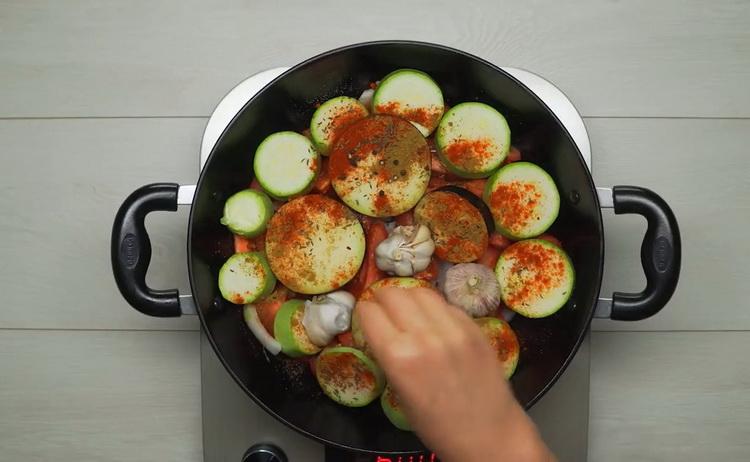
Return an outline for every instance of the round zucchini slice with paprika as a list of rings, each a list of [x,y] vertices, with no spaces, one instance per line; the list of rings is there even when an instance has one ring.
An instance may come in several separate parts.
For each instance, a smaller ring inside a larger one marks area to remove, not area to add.
[[[310,132],[313,142],[320,153],[327,155],[331,147],[340,133],[345,127],[354,122],[367,116],[368,112],[365,106],[358,100],[354,98],[346,96],[341,96],[328,100],[316,109],[311,119],[310,128]]]
[[[297,357],[314,354],[320,351],[320,347],[316,346],[309,338],[305,330],[302,320],[304,313],[304,300],[294,299],[283,303],[276,315],[274,321],[274,338],[281,344],[282,352],[291,357]]]
[[[362,263],[365,251],[365,238],[363,228],[354,213],[342,204],[328,197],[322,195],[310,194],[291,200],[278,209],[271,219],[267,228],[265,245],[270,266],[277,278],[292,291],[305,294],[318,294],[332,291],[342,286],[354,277]]]
[[[550,175],[540,167],[532,163],[519,161],[506,165],[496,172],[488,181],[485,188],[483,199],[489,207],[495,222],[496,228],[499,233],[512,239],[525,239],[543,234],[555,221],[559,213],[560,199],[559,193],[554,181]]]
[[[502,300],[508,308],[528,318],[540,318],[552,315],[565,305],[571,297],[575,281],[575,271],[570,259],[563,249],[548,241],[540,239],[532,239],[517,242],[506,248],[498,259],[495,270],[501,289]]]
[[[273,212],[273,206],[271,200],[264,192],[252,189],[248,189],[239,192],[233,195],[225,202],[223,214],[220,222],[235,234],[246,237],[255,237],[265,231],[268,222]]]
[[[388,74],[379,84],[373,96],[373,106],[376,113],[394,115],[410,121],[426,138],[436,128],[445,110],[445,105],[441,89],[429,75],[421,71],[410,69],[399,69]]]
[[[276,199],[288,199],[305,193],[311,189],[319,170],[320,160],[318,153],[310,140],[301,134],[290,131],[284,131],[271,134],[263,140],[256,150],[253,163],[253,167],[256,178],[264,190]]]
[[[488,245],[489,237],[488,227],[483,214],[476,206],[462,195],[454,191],[437,190],[426,194],[414,209],[414,218],[416,223],[426,225],[432,233],[432,237],[435,243],[435,255],[444,260],[453,263],[463,263],[475,261],[484,253]]]
[[[414,126],[403,119],[387,115],[375,115],[351,123],[339,135],[330,153],[329,172],[334,190],[344,203],[358,212],[372,217],[386,217],[399,215],[412,208],[426,191],[430,178],[430,151],[425,139]]]
[[[380,399],[381,406],[386,416],[392,424],[401,430],[408,431],[412,431],[412,429],[404,414],[397,396],[390,385],[386,385]]]
[[[325,395],[340,404],[351,407],[364,407],[380,396],[385,385],[385,376],[379,366],[363,352],[354,348],[342,346],[325,348],[317,358],[315,372],[317,380]]]
[[[247,252],[233,254],[222,266],[219,271],[218,286],[223,298],[235,304],[247,304],[270,294],[276,285],[276,279],[265,256],[259,252]]]
[[[507,155],[510,147],[510,130],[506,120],[502,114],[487,104],[476,102],[460,103],[450,109],[441,120],[436,132],[436,142],[440,159],[449,171],[459,176],[467,178],[482,178],[488,176],[499,167]]]
[[[408,277],[389,277],[377,281],[370,285],[359,297],[359,301],[368,301],[374,299],[374,294],[376,290],[387,287],[410,288],[433,288],[429,281]],[[351,330],[354,343],[356,347],[366,351],[367,344],[360,326],[356,311],[360,308],[356,305],[352,314],[352,321]]]
[[[476,322],[496,353],[499,361],[502,366],[506,379],[511,377],[515,371],[518,363],[520,352],[520,345],[515,333],[507,322],[501,319],[493,317],[484,317],[475,319]]]

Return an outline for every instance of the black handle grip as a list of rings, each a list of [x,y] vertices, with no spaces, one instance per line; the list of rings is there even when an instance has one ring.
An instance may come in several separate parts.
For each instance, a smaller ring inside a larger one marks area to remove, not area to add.
[[[112,230],[111,251],[112,267],[117,285],[124,298],[137,310],[147,315],[159,317],[181,317],[178,289],[156,290],[149,288],[146,284],[145,278],[151,258],[151,243],[144,225],[145,216],[151,211],[176,211],[179,185],[171,183],[157,183],[144,186],[133,192],[122,204],[116,215]]]
[[[639,293],[628,293],[614,292],[612,299],[611,319],[632,321],[644,319],[654,315],[664,307],[675,291],[679,277],[681,262],[681,243],[678,225],[674,214],[666,202],[654,192],[644,188],[632,186],[614,186],[613,191],[614,210],[616,214],[634,213],[645,217],[648,225],[641,248],[641,260],[647,283],[645,289]]]

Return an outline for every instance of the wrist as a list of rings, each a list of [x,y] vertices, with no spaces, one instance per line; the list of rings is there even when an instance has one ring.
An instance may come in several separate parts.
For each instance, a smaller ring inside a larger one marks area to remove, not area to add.
[[[525,412],[517,403],[513,403],[513,407],[509,409],[505,418],[497,424],[480,432],[477,437],[468,439],[470,446],[464,449],[463,454],[454,459],[446,459],[446,462],[458,461],[463,462],[486,462],[503,461],[526,462],[552,462],[556,460],[543,441],[534,424]]]

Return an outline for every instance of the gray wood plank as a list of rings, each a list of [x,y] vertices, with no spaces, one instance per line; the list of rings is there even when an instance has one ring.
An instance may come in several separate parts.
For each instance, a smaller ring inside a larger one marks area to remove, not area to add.
[[[747,391],[750,386],[750,332],[613,333],[593,333],[592,346],[589,462],[627,461],[658,462],[740,461],[747,460],[750,449],[750,402],[747,398]]]
[[[14,331],[0,330],[0,368],[3,372],[0,382],[0,432],[1,460],[9,461],[44,462],[54,460],[87,462],[114,461],[202,461],[200,393],[199,336],[198,332],[102,332]]]
[[[0,137],[2,141],[4,162],[0,171],[0,233],[0,291],[3,295],[3,307],[0,311],[0,328],[153,329],[198,329],[195,317],[176,319],[151,318],[134,311],[119,295],[112,276],[109,248],[112,222],[117,209],[127,195],[141,185],[159,181],[194,183],[197,177],[198,151],[204,120],[182,119],[102,119],[96,120],[44,120],[0,121]],[[153,246],[153,264],[148,278],[153,287],[187,289],[186,248],[187,209],[176,213],[153,214],[146,219]]]
[[[680,224],[683,246],[683,263],[680,283],[672,300],[662,312],[648,320],[637,322],[594,321],[594,329],[675,330],[750,330],[750,312],[745,294],[746,282],[750,276],[747,260],[750,250],[747,232],[750,227],[750,176],[750,158],[746,149],[750,142],[750,120],[587,120],[593,147],[593,172],[598,185],[632,184],[647,187],[661,194],[672,207]],[[605,276],[602,295],[610,296],[613,290],[639,291],[646,285],[640,264],[640,247],[646,221],[636,216],[616,216],[611,212],[605,212],[606,255]]]
[[[750,95],[746,84],[750,77],[750,6],[743,0],[700,1],[690,0],[611,2],[584,0],[571,7],[568,3],[546,0],[530,2],[488,1],[468,5],[460,2],[383,0],[374,8],[371,3],[327,0],[312,3],[301,0],[287,1],[283,7],[274,2],[217,1],[191,0],[178,2],[102,1],[5,0],[0,5],[0,29],[2,33],[0,88],[0,117],[79,116],[207,115],[221,96],[240,80],[253,72],[281,65],[291,65],[320,52],[346,44],[379,39],[416,39],[441,43],[469,51],[498,64],[527,68],[548,77],[567,91],[586,116],[750,116]]]

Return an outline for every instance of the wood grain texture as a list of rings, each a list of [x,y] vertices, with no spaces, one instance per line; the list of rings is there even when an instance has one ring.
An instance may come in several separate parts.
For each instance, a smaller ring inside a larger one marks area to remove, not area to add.
[[[649,320],[635,322],[594,321],[593,328],[603,330],[750,330],[750,312],[745,294],[750,271],[747,260],[750,255],[750,240],[746,237],[750,226],[750,158],[747,148],[750,143],[750,120],[587,120],[593,148],[593,173],[598,186],[631,184],[650,188],[662,195],[674,210],[681,230],[683,255],[681,278],[674,297],[663,311]],[[640,291],[646,284],[640,264],[640,247],[645,228],[645,220],[636,216],[616,216],[610,211],[605,213],[606,255],[605,273],[602,295],[610,296],[613,291]]]
[[[0,461],[46,462],[52,460],[88,462],[143,461],[202,461],[199,358],[199,334],[195,332],[100,332],[0,331],[0,448]]]
[[[42,120],[0,121],[0,140],[3,146],[3,165],[0,171],[0,233],[0,292],[3,296],[3,307],[0,311],[0,328],[145,329],[197,329],[198,323],[194,316],[177,319],[150,318],[135,311],[121,297],[115,285],[110,264],[110,234],[115,213],[126,196],[141,185],[161,181],[193,184],[197,178],[199,143],[205,121],[188,119],[160,120],[113,119],[109,120]],[[153,246],[153,262],[147,281],[155,288],[179,287],[183,292],[188,288],[186,249],[187,209],[176,213],[155,213],[146,219]]]
[[[308,1],[267,2],[186,0],[181,2],[103,1],[6,0],[0,3],[0,29],[2,33],[0,88],[0,117],[87,116],[208,115],[221,96],[244,77],[266,68],[294,64],[323,51],[351,43],[382,39],[413,39],[437,42],[469,51],[498,64],[530,69],[556,82],[577,103],[585,116],[750,116],[750,92],[745,91],[750,75],[750,7],[744,0],[613,1],[584,0],[572,4],[552,0],[479,2],[413,1],[383,0],[375,7],[369,2]]]
[[[627,461],[662,462],[745,461],[750,453],[750,400],[746,397],[750,384],[750,332],[613,333],[614,332],[592,334],[592,346],[589,462]]]

